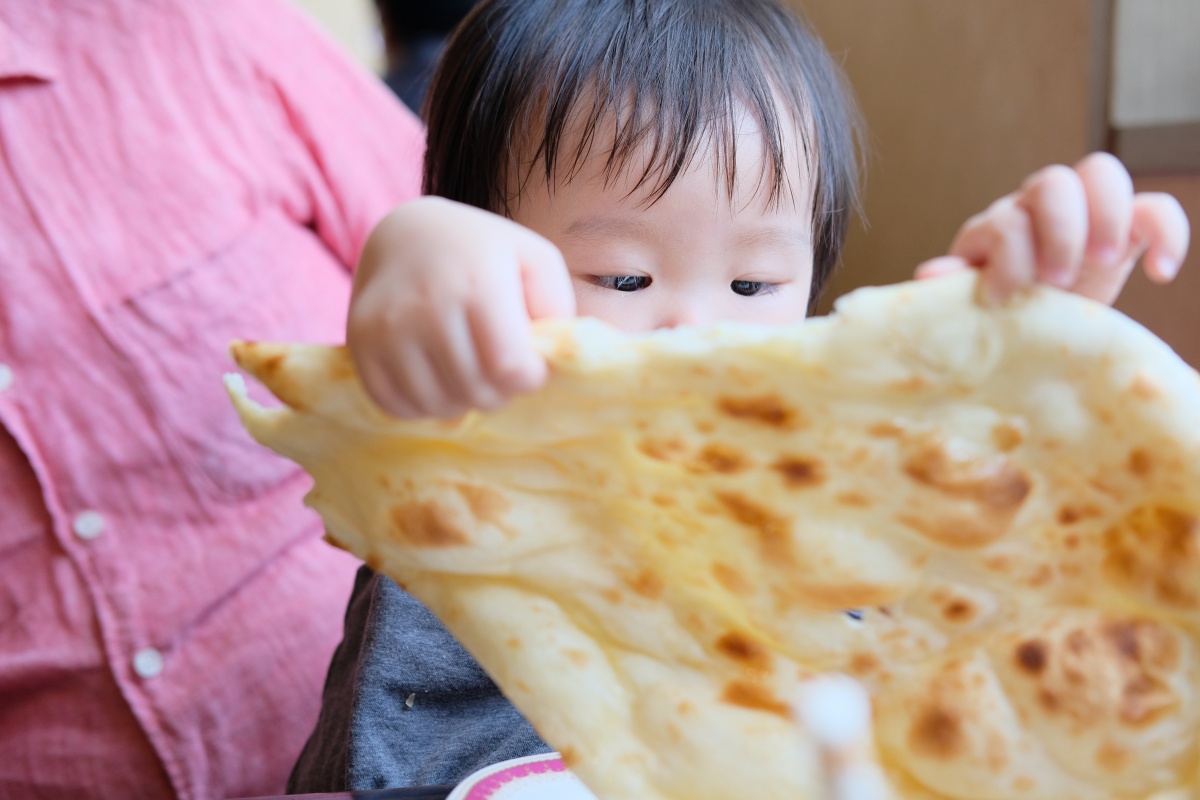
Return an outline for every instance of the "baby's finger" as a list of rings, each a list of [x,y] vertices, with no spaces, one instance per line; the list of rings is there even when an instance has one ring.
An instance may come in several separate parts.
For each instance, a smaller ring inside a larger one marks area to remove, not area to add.
[[[951,245],[950,254],[982,269],[981,285],[985,301],[993,303],[1004,303],[1015,293],[1033,285],[1036,275],[1031,221],[1025,210],[1019,207],[1011,195],[996,202],[986,211],[969,220]]]
[[[372,359],[359,361],[357,368],[362,382],[366,391],[376,405],[387,414],[402,419],[412,419],[421,416],[416,408],[400,389],[395,384],[391,378],[397,368],[391,368]]]
[[[417,416],[447,419],[458,416],[466,411],[466,404],[455,397],[453,389],[444,382],[427,344],[415,341],[399,343],[402,367],[397,375],[402,377],[402,382],[398,387],[416,410]]]
[[[920,264],[915,271],[915,279],[922,280],[940,277],[969,269],[971,265],[961,258],[954,256],[943,256],[931,259]]]
[[[449,391],[455,401],[473,409],[493,410],[503,405],[503,398],[491,385],[483,370],[465,309],[442,319],[441,339],[433,355],[432,362],[444,387]]]
[[[1132,221],[1133,193],[1132,179],[1119,160],[1107,153],[1093,153],[1079,162],[1074,169],[1084,186],[1088,214],[1087,257],[1090,262],[1104,268],[1113,269],[1125,257]]]
[[[570,276],[561,252],[548,240],[528,229],[520,229],[516,238],[517,255],[520,261],[522,281],[527,312],[531,319],[575,316],[575,296]]]
[[[1145,248],[1143,267],[1149,277],[1157,282],[1166,283],[1175,278],[1187,254],[1190,236],[1190,226],[1185,212],[1173,196],[1163,193],[1141,193],[1134,197],[1132,219],[1132,245],[1138,248]]]
[[[1066,166],[1056,165],[1041,170],[1028,178],[1019,193],[1017,206],[1026,212],[1032,229],[1035,253],[1037,274],[1043,282],[1061,288],[1068,288],[1074,284],[1079,271],[1088,234],[1088,210],[1083,181],[1077,173]]]
[[[475,350],[478,354],[483,374],[492,388],[503,398],[538,388],[544,382],[547,372],[546,363],[534,347],[531,321],[526,307],[525,292],[519,274],[514,271],[497,274],[480,291],[478,299],[467,308],[467,319]]]

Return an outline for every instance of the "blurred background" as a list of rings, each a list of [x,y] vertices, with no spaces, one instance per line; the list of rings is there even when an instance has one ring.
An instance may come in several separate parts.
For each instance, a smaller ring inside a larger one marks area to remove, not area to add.
[[[1104,148],[1123,158],[1139,190],[1168,191],[1182,201],[1195,229],[1200,229],[1200,22],[1200,2],[1189,0],[860,0],[788,0],[806,15],[847,72],[866,118],[869,140],[865,209],[869,227],[853,225],[843,268],[827,295],[825,305],[854,287],[906,280],[918,262],[944,252],[961,222],[1013,188],[1030,172],[1051,163],[1073,163],[1090,151]],[[402,98],[416,105],[441,39],[438,27],[469,9],[472,0],[429,0],[430,10],[414,15],[412,2],[395,3],[385,32],[374,0],[293,0],[306,9],[367,67],[384,76]],[[1195,243],[1181,277],[1171,287],[1157,287],[1138,274],[1131,282],[1117,306],[1162,337],[1194,365],[1200,366],[1200,243]]]

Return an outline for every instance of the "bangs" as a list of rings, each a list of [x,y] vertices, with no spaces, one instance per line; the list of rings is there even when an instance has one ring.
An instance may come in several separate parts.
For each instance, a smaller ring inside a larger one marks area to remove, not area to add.
[[[758,191],[765,189],[768,207],[788,198],[792,203],[813,201],[814,180],[806,197],[794,197],[804,175],[815,175],[813,132],[808,100],[794,74],[770,55],[795,50],[777,37],[781,31],[743,8],[738,20],[717,12],[706,2],[648,4],[626,3],[619,9],[594,8],[597,19],[566,26],[559,36],[551,35],[527,66],[532,85],[546,87],[541,93],[524,96],[516,117],[527,122],[513,133],[511,153],[529,156],[510,159],[498,187],[516,187],[519,195],[535,170],[542,171],[548,186],[573,180],[592,151],[605,153],[604,175],[609,182],[633,169],[641,170],[631,193],[646,191],[650,205],[662,196],[698,157],[710,153],[732,201],[736,185],[739,123],[746,115],[756,123],[764,156],[759,165]],[[501,212],[510,212],[511,188],[497,199]],[[570,36],[583,30],[600,31],[608,36]],[[799,152],[788,152],[788,141],[798,136]],[[516,177],[506,173],[514,168],[524,171]],[[788,164],[789,156],[804,163]]]
[[[540,173],[551,187],[573,180],[591,155],[602,156],[606,181],[631,174],[652,204],[701,156],[711,156],[732,201],[738,177],[737,146],[742,122],[754,121],[763,147],[756,196],[765,195],[767,204],[813,204],[814,298],[838,259],[850,210],[857,208],[857,116],[837,70],[821,44],[793,14],[772,0],[484,0],[462,24],[447,48],[428,96],[429,144],[426,160],[425,191],[509,216],[531,177]]]

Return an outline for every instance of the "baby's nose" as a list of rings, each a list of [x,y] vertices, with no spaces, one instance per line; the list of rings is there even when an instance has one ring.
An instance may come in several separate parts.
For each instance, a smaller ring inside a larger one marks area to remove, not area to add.
[[[697,304],[682,303],[673,305],[666,309],[657,327],[661,329],[666,329],[679,327],[704,325],[712,321],[707,313]]]

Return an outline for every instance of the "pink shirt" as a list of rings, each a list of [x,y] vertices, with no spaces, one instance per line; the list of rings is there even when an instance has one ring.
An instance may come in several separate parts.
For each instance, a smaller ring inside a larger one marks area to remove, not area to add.
[[[221,386],[231,338],[341,341],[351,265],[372,225],[393,205],[418,194],[423,131],[418,121],[281,0],[0,0],[0,798],[211,798],[278,793],[315,720],[325,669],[337,643],[355,562],[321,542],[320,520],[300,504],[308,482],[293,466],[255,445],[241,429]]]

